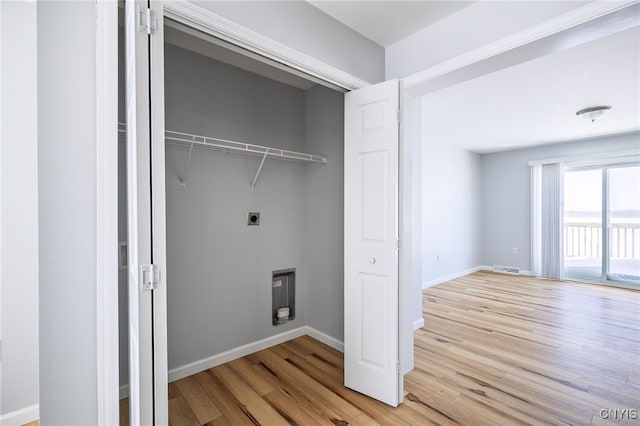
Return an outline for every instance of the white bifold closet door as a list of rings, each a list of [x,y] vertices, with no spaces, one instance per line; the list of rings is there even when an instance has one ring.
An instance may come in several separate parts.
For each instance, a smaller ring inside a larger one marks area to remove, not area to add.
[[[164,85],[162,4],[158,2],[127,0],[125,6],[125,41],[126,57],[128,228],[129,257],[128,261],[130,400],[130,425],[168,424],[167,373],[166,278],[165,227],[165,186],[164,167],[152,167],[158,164],[164,164]]]
[[[345,261],[345,329],[344,342],[345,386],[396,407],[402,400],[402,380],[399,367],[399,228],[399,199],[399,108],[400,84],[396,79],[350,92],[345,95]]]

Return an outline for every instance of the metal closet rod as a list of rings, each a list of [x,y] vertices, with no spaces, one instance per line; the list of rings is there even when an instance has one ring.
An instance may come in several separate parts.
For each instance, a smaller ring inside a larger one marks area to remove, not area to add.
[[[313,162],[325,164],[328,160],[323,156],[292,151],[218,138],[168,130],[165,130],[165,141],[170,144],[185,146],[189,146],[189,152],[183,173],[180,179],[182,188],[186,185],[186,178],[188,173],[193,147],[195,146],[235,153],[261,156],[262,158],[250,188],[252,192],[262,169],[266,158],[269,158],[300,162]],[[118,123],[118,131],[122,133],[126,133],[126,123]]]

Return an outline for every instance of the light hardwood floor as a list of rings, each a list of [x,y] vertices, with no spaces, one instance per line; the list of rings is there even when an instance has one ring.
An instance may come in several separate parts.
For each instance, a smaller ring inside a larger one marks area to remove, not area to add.
[[[629,419],[640,406],[640,293],[628,290],[480,272],[424,290],[423,297],[425,327],[415,333],[415,369],[405,379],[405,403],[394,409],[343,387],[343,354],[308,337],[302,337],[169,384],[169,413],[171,425],[400,425],[456,424],[471,425],[566,424],[639,424],[640,420]],[[127,424],[128,401],[121,402],[121,424]],[[610,416],[605,420],[600,414],[603,409],[611,409]],[[618,420],[613,419],[614,409],[627,410],[618,412]]]

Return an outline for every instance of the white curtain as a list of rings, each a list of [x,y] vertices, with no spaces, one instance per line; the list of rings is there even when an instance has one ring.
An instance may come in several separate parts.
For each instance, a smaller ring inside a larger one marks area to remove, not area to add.
[[[551,164],[537,164],[531,166],[531,181],[532,255],[532,271],[534,275],[557,279],[563,279],[563,221],[562,217],[563,191],[563,169],[560,163]]]

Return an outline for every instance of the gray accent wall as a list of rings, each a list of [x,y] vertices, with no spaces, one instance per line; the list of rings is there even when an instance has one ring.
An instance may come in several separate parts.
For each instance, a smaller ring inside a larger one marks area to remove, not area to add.
[[[165,49],[165,112],[167,129],[206,135],[293,150],[327,155],[329,164],[304,164],[267,159],[253,192],[249,188],[261,158],[194,148],[185,187],[180,184],[189,148],[166,145],[168,340],[170,370],[307,324],[341,341],[343,335],[343,94],[319,86],[303,91],[168,44]],[[271,319],[271,271],[296,268],[296,319],[274,328]],[[126,297],[121,297],[121,384],[127,384],[126,342],[123,338],[126,321]],[[246,226],[248,211],[261,212],[260,227]],[[126,288],[126,275],[121,273],[120,288]],[[126,231],[126,221],[122,217],[119,231]],[[121,191],[125,171],[121,161]]]
[[[169,370],[308,324],[338,340],[343,340],[343,135],[344,95],[317,85],[306,92],[171,45],[165,45],[165,112],[167,129],[325,155],[329,159],[327,165],[294,163],[280,160],[266,160],[253,192],[249,189],[261,158],[194,148],[185,187],[180,184],[189,148],[170,145],[166,147],[168,322]],[[271,319],[271,271],[296,268],[296,319],[274,328]],[[128,384],[126,272],[120,271],[120,385]],[[126,237],[126,166],[124,138],[120,138],[120,174],[119,237],[122,242]],[[261,212],[260,227],[246,226],[248,211]],[[121,86],[121,106],[124,93]]]
[[[38,290],[38,156],[37,73],[37,5],[33,2],[2,1],[0,5],[0,91],[2,95],[0,109],[0,264],[0,321],[1,327],[0,424],[5,415],[36,405],[38,401]]]
[[[497,265],[518,267],[526,271],[531,271],[530,204],[530,172],[529,161],[563,157],[597,156],[604,153],[630,149],[640,151],[640,132],[630,134],[598,138],[559,144],[547,145],[483,155],[482,159],[483,215],[482,228],[484,229],[483,264],[491,266]],[[512,255],[512,247],[518,247],[518,255]]]
[[[180,183],[188,152],[187,148],[167,145],[166,154],[168,353],[170,370],[305,324],[306,273],[304,259],[304,165],[278,160],[267,160],[252,193],[249,188],[260,163],[261,158],[194,148],[185,188]],[[165,112],[167,129],[299,151],[304,151],[305,100],[303,91],[167,44],[165,51]],[[274,328],[271,317],[271,271],[296,268],[296,319]],[[260,226],[247,226],[248,211],[261,213]]]
[[[381,46],[363,36],[306,2],[299,1],[194,1],[195,4],[245,27],[310,56],[367,81],[374,83],[383,81],[385,76],[385,49]]]
[[[129,337],[128,310],[128,272],[127,268],[118,270],[118,298],[119,312],[118,316],[119,358],[119,382],[121,386],[129,383],[129,365],[128,342]],[[127,215],[128,202],[127,197],[127,154],[126,133],[119,133],[118,138],[118,241],[126,243],[128,238]],[[118,122],[126,123],[126,102],[124,52],[124,27],[118,27]],[[119,258],[119,263],[123,261]]]
[[[128,342],[129,337],[128,310],[128,272],[127,268],[118,270],[118,304],[119,308],[118,321],[119,359],[119,381],[121,385],[129,383],[129,365]],[[126,135],[119,135],[118,140],[118,241],[127,243],[127,229],[127,166]],[[125,258],[124,263],[128,262]],[[119,263],[123,260],[119,259]]]
[[[96,282],[96,106],[95,55],[96,49],[95,4],[91,2],[40,2],[37,7],[38,81],[38,193],[40,285],[39,289],[40,419],[42,425],[92,425],[97,423]]]
[[[328,164],[321,166],[313,164],[306,165],[304,210],[305,216],[305,234],[304,245],[308,276],[307,325],[343,342],[344,325],[344,95],[321,86],[315,86],[305,93],[305,112],[306,151],[312,153],[317,153],[327,156]]]
[[[422,250],[423,266],[423,285],[478,266],[482,263],[483,214],[482,159],[480,155],[456,146],[449,141],[430,140],[428,133],[428,123],[424,122],[422,129],[423,135],[422,156],[422,212],[423,222],[422,226],[423,244]]]

